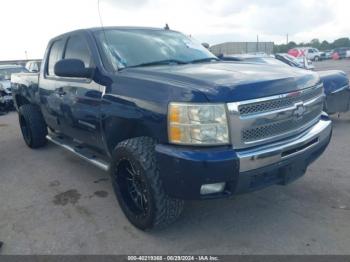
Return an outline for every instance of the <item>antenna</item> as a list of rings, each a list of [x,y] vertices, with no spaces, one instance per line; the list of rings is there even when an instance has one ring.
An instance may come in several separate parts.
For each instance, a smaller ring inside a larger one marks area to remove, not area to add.
[[[100,22],[102,28],[104,28],[102,19],[100,9],[100,0],[97,0],[98,9],[98,13]]]
[[[105,27],[104,27],[102,18],[101,14],[100,5],[100,0],[97,0],[98,13],[100,21],[101,27],[103,32],[103,36],[105,39],[107,45],[109,46],[108,39],[105,31]]]
[[[102,30],[103,30],[104,37],[106,41],[106,42],[108,45],[108,41],[106,36],[105,29],[104,27],[102,18],[100,10],[100,0],[97,0],[98,10],[99,17]]]

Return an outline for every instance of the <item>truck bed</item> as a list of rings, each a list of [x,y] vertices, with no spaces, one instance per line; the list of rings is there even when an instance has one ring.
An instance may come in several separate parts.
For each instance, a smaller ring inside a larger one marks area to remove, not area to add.
[[[37,102],[36,97],[37,92],[38,94],[39,74],[40,73],[15,73],[17,74],[12,74],[11,79],[11,84],[13,97],[16,105],[16,97],[17,95],[21,95],[27,99],[32,103],[36,103]]]

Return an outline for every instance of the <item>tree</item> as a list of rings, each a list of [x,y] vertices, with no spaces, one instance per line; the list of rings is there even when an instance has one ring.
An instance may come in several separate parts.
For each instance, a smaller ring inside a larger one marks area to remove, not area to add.
[[[318,49],[320,48],[320,43],[319,39],[315,39],[317,38],[313,39],[312,39],[310,43],[311,46]]]
[[[334,48],[343,47],[350,47],[350,39],[346,37],[342,38],[340,38],[334,41],[333,44]]]
[[[308,43],[300,42],[302,43],[296,44],[296,43],[292,41],[287,44],[275,45],[274,46],[274,52],[277,53],[285,53],[289,50],[296,47],[300,47],[311,46],[320,50],[328,50],[340,47],[350,47],[350,40],[347,36],[342,38],[336,39],[335,41],[331,43],[325,40],[321,42],[318,38],[313,39]]]
[[[332,49],[332,48],[329,42],[325,40],[324,39],[320,45],[319,49],[322,50],[327,50]]]

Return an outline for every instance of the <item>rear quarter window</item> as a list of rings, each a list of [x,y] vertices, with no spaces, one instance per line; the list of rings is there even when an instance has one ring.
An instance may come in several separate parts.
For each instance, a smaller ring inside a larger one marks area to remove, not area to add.
[[[47,71],[47,75],[52,76],[54,76],[54,67],[57,61],[61,60],[63,56],[63,52],[65,41],[62,39],[58,40],[56,40],[51,46],[49,56],[48,54]]]

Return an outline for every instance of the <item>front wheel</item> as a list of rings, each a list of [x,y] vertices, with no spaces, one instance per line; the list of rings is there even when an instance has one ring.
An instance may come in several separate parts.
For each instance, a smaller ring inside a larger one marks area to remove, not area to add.
[[[40,110],[37,106],[29,104],[24,105],[20,106],[18,114],[19,114],[19,122],[22,134],[25,141],[27,145],[31,148],[36,148],[43,147],[47,142],[46,138],[47,132],[47,127],[44,119]]]
[[[162,228],[174,222],[180,215],[183,209],[184,201],[172,198],[165,193],[157,166],[154,149],[155,145],[151,138],[143,137],[123,141],[116,147],[113,157],[113,162],[111,168],[111,172],[113,187],[119,203],[124,213],[130,222],[136,227],[143,230],[155,228]]]

